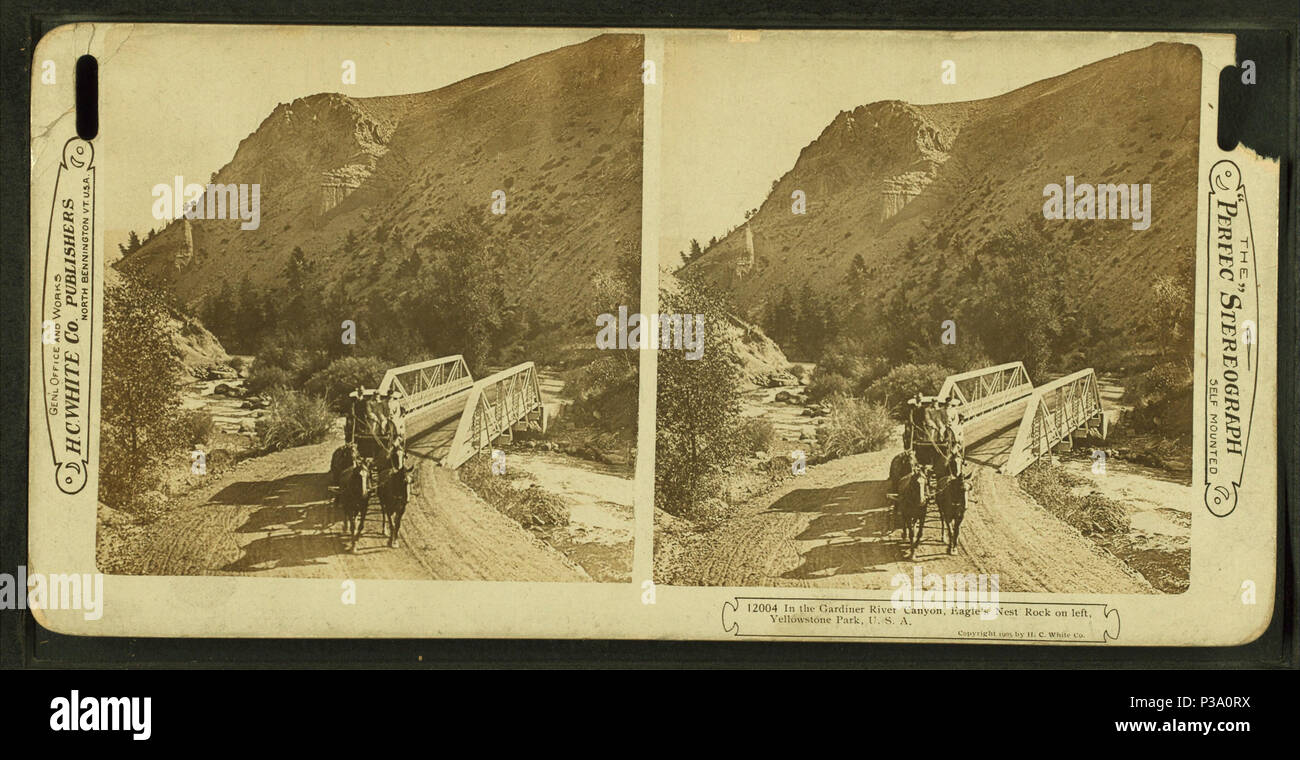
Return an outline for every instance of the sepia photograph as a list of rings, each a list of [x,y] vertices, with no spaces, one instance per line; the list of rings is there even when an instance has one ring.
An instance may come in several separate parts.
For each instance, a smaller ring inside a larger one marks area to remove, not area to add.
[[[655,582],[678,585],[895,589],[921,567],[926,575],[992,578],[1002,592],[1180,594],[1189,588],[1192,513],[1202,494],[1191,485],[1201,54],[1192,44],[1073,39],[1030,53],[997,36],[886,40],[868,47],[847,35],[828,35],[813,57],[793,34],[765,33],[750,40],[670,40],[664,57],[676,75],[666,86],[660,309],[704,316],[704,358],[661,351],[658,363]]]
[[[109,39],[115,51],[102,67],[106,104],[101,131],[114,149],[102,162],[106,249],[97,558],[100,571],[117,574],[630,583],[638,369],[635,353],[598,351],[590,339],[590,314],[637,306],[640,282],[643,39],[636,34],[276,30],[151,27]],[[164,73],[151,91],[137,88],[138,76],[171,56],[216,53],[231,47],[225,69]]]
[[[1274,612],[1277,387],[1277,160],[1221,143],[1215,124],[1233,105],[1220,92],[1234,62],[1236,37],[1220,34],[859,30],[383,27],[66,24],[42,38],[32,76],[30,343],[27,562],[10,576],[40,624],[70,635],[182,637],[891,641],[1146,646],[1240,645],[1260,636]]]

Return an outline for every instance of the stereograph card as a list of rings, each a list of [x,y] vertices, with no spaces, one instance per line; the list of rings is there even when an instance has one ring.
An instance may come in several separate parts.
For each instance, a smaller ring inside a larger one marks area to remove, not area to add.
[[[1234,645],[1254,640],[1272,619],[1277,548],[1278,161],[1217,144],[1219,72],[1239,63],[1231,34],[227,26],[89,23],[60,26],[38,42],[32,71],[29,563],[9,589],[52,631],[90,636],[762,639],[1119,645]],[[89,135],[76,110],[77,78],[96,80],[98,127]]]

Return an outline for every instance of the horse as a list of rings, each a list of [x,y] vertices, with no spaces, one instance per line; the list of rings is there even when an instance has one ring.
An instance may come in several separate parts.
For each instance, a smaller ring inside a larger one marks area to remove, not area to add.
[[[391,469],[381,482],[377,490],[382,509],[384,524],[384,532],[388,537],[388,547],[396,547],[400,544],[398,537],[402,520],[411,494],[411,484],[413,479],[414,465],[402,465]]]
[[[889,492],[898,493],[898,487],[903,477],[915,471],[918,464],[914,450],[906,449],[891,459],[889,471]]]
[[[332,453],[330,468],[330,485],[337,487],[341,485],[341,479],[345,471],[353,467],[357,458],[357,451],[355,443],[349,442],[338,448]]]
[[[359,460],[343,475],[343,483],[335,499],[337,505],[341,508],[344,519],[344,535],[352,538],[351,552],[355,553],[357,541],[363,532],[366,513],[368,509],[369,471],[364,461]]]
[[[901,484],[904,478],[919,469],[914,450],[910,449],[905,449],[894,457],[891,461],[889,469],[888,492],[897,496]],[[891,529],[902,527],[898,512],[895,507],[892,514],[892,522]]]
[[[946,531],[947,537],[946,542],[949,555],[953,554],[957,546],[960,529],[966,509],[967,493],[970,489],[969,476],[961,472],[959,463],[942,482],[936,495],[936,500],[941,521],[941,530]]]
[[[927,479],[924,472],[918,469],[905,476],[899,487],[895,509],[903,527],[903,541],[909,545],[909,555],[914,557],[915,551],[920,542],[927,508]]]

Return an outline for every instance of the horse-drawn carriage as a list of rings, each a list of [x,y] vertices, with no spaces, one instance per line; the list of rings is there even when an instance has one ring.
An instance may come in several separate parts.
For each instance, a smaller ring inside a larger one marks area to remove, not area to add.
[[[964,447],[960,415],[954,404],[945,399],[918,395],[908,401],[908,411],[903,436],[904,450],[891,461],[889,477],[889,497],[893,502],[891,527],[903,530],[903,538],[913,556],[921,538],[926,513],[932,504],[937,507],[941,518],[941,537],[951,553],[955,550],[969,485],[964,468]]]
[[[334,506],[342,511],[345,533],[352,536],[354,551],[363,527],[369,500],[378,495],[383,507],[385,531],[389,536],[389,546],[396,546],[398,529],[410,494],[412,467],[406,464],[405,435],[400,402],[394,398],[381,398],[377,391],[359,388],[348,396],[352,399],[345,414],[345,442],[331,456],[329,491],[333,494]]]

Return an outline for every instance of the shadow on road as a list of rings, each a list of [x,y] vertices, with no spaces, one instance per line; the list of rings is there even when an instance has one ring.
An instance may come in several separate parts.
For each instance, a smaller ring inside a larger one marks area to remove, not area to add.
[[[298,504],[314,501],[321,501],[327,498],[328,472],[297,474],[270,481],[243,481],[230,484],[212,496],[207,502],[214,504],[256,506],[270,506]]]
[[[220,569],[230,572],[245,572],[259,570],[324,564],[322,558],[344,552],[342,539],[336,535],[283,534],[257,539],[243,547],[243,556]]]
[[[769,511],[786,512],[819,512],[831,514],[857,513],[889,505],[887,494],[888,480],[877,480],[853,482],[830,488],[795,489],[782,496],[769,507]]]
[[[798,489],[788,492],[771,505],[770,512],[818,513],[794,539],[800,541],[826,541],[802,553],[802,564],[782,576],[791,579],[807,579],[880,570],[883,565],[900,561],[905,553],[901,543],[889,539],[893,530],[891,519],[892,504],[887,497],[888,479],[853,482],[830,488]]]
[[[807,514],[817,513],[793,540],[797,541],[820,542],[800,552],[801,564],[780,577],[795,580],[807,580],[851,574],[883,572],[891,565],[905,561],[924,562],[947,551],[940,539],[939,515],[933,507],[927,512],[923,537],[915,557],[910,558],[899,533],[892,523],[892,504],[888,498],[888,479],[853,482],[830,488],[797,489],[787,493],[772,504],[768,511]]]
[[[255,508],[235,530],[237,534],[266,533],[270,535],[255,539],[242,547],[242,557],[220,568],[228,573],[323,564],[323,558],[345,552],[345,547],[339,533],[342,515],[334,508],[332,496],[327,489],[328,472],[293,475],[270,481],[244,481],[231,484],[214,495],[207,503]],[[380,526],[377,501],[372,500],[367,529]]]
[[[885,565],[902,561],[906,554],[901,541],[863,541],[849,539],[825,544],[813,548],[802,555],[803,563],[798,567],[784,574],[783,578],[804,580],[843,574],[864,573],[883,570]]]

